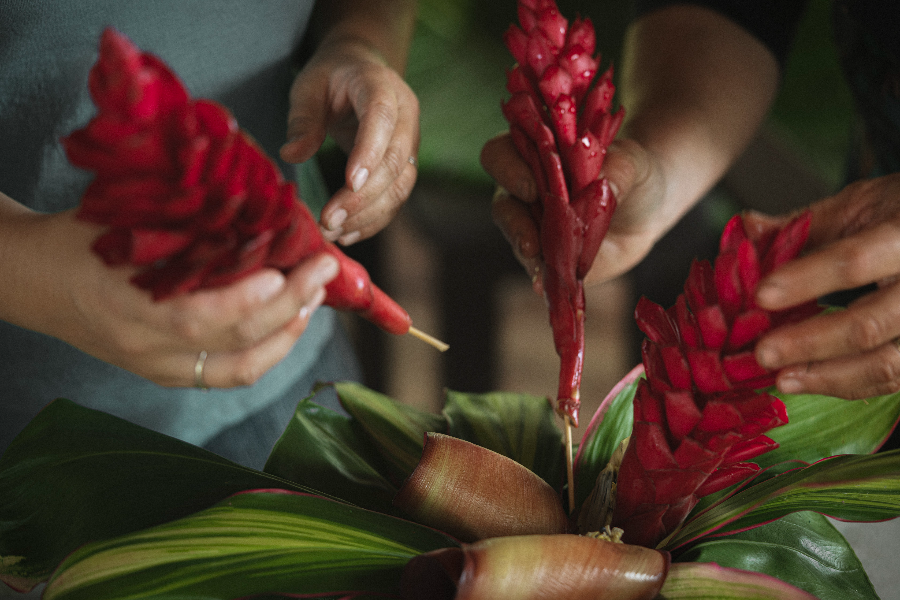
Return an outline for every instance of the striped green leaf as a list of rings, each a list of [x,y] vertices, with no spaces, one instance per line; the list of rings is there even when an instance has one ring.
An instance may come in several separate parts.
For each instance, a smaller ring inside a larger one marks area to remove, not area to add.
[[[789,417],[789,423],[766,433],[781,447],[757,458],[755,462],[765,467],[789,460],[800,460],[809,464],[828,457],[845,454],[870,454],[879,448],[890,434],[900,415],[900,393],[854,401],[818,395],[786,395],[775,393],[785,404]]]
[[[714,534],[722,535],[758,526],[799,510],[810,510],[843,520],[867,522],[885,520],[900,516],[900,450],[871,455],[847,455],[828,458],[808,466],[797,468],[760,481],[694,515],[661,545],[667,549],[675,549],[693,540]]]
[[[454,540],[438,532],[410,522],[318,497],[295,493],[258,491],[238,494],[209,509],[166,524],[81,548],[66,560],[54,574],[45,591],[45,600],[87,600],[198,597],[221,600],[268,594],[289,594],[330,597],[346,593],[397,594],[401,570],[413,556],[435,549],[457,545]]]
[[[16,582],[26,588],[46,578],[64,557],[83,544],[120,535],[176,519],[208,507],[237,492],[257,488],[278,488],[314,492],[309,488],[235,464],[212,453],[101,412],[82,407],[66,400],[56,400],[44,409],[14,441],[0,459],[0,581]]]
[[[704,539],[676,558],[677,562],[715,563],[723,567],[759,572],[793,584],[821,600],[878,600],[877,595],[861,563],[848,543],[827,518],[813,512],[797,512],[763,526],[729,536]]]
[[[780,580],[751,571],[744,571],[722,567],[714,563],[681,563],[671,565],[667,578],[657,598],[659,600],[817,600],[813,596]]]

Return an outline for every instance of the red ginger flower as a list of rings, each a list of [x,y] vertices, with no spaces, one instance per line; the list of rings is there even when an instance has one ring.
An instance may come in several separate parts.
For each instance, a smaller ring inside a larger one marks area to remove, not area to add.
[[[543,286],[548,305],[556,350],[561,360],[557,411],[578,423],[579,394],[584,352],[584,301],[583,279],[589,270],[606,233],[616,202],[606,179],[599,178],[607,147],[615,136],[623,116],[622,109],[612,115],[609,111],[614,91],[611,68],[598,78],[599,59],[595,57],[595,32],[590,19],[576,19],[571,25],[560,13],[554,0],[518,0],[518,16],[521,27],[512,25],[503,38],[517,63],[508,74],[507,88],[512,96],[502,107],[516,148],[529,165],[535,177],[541,201],[536,207],[544,259]]]
[[[694,262],[683,292],[668,311],[645,298],[639,302],[634,316],[646,337],[642,350],[646,379],[639,382],[634,402],[634,429],[618,475],[613,525],[624,529],[624,541],[652,547],[677,528],[702,496],[724,489],[754,475],[760,468],[750,460],[778,446],[763,433],[787,422],[786,409],[780,399],[758,390],[774,383],[774,376],[755,361],[754,348],[758,338],[775,326],[802,320],[822,310],[814,301],[775,313],[756,306],[754,295],[758,282],[780,265],[798,255],[806,241],[811,215],[808,211],[779,230],[751,237],[739,215],[730,221],[723,233],[714,267],[707,262]]]
[[[123,35],[109,28],[102,33],[99,59],[89,73],[89,88],[99,113],[83,128],[62,139],[70,162],[97,175],[85,191],[77,215],[82,219],[110,227],[92,246],[108,265],[134,265],[141,269],[132,281],[159,300],[196,290],[229,284],[265,266],[287,271],[304,258],[326,251],[340,260],[340,275],[327,286],[325,303],[336,308],[357,311],[391,333],[404,334],[410,329],[409,315],[371,282],[365,269],[323,238],[309,209],[299,201],[295,184],[283,180],[281,173],[226,109],[213,101],[191,98],[180,80],[157,56],[141,52]]]

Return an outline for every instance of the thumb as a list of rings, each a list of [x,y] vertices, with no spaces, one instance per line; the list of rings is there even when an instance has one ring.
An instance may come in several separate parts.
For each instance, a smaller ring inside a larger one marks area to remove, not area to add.
[[[632,188],[650,177],[651,165],[646,152],[638,143],[628,139],[616,140],[610,145],[604,163],[601,175],[607,179],[617,198],[626,197]]]

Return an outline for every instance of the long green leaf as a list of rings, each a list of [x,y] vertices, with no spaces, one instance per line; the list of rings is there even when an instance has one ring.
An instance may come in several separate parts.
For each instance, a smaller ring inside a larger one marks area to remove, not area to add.
[[[424,445],[424,434],[428,432],[447,433],[446,419],[441,415],[436,415],[405,405],[360,384],[352,382],[340,382],[333,385],[343,406],[359,424],[375,445],[385,460],[392,480],[401,482],[412,473],[419,461]]]
[[[482,446],[517,461],[535,473],[557,490],[561,485],[564,461],[562,435],[555,421],[553,408],[545,397],[499,392],[476,394],[448,391],[444,413],[449,424],[449,434]]]
[[[816,600],[816,598],[782,581],[750,571],[742,571],[722,567],[713,563],[687,563],[671,565],[667,578],[656,600]]]
[[[802,468],[795,469],[764,480],[748,487],[693,516],[662,545],[667,549],[674,549],[700,537],[737,531],[760,525],[799,510],[810,510],[836,518],[851,521],[880,521],[900,516],[900,450],[872,455],[849,455],[832,457]]]
[[[894,427],[900,415],[900,393],[871,398],[866,400],[850,401],[838,398],[815,395],[786,395],[775,393],[786,405],[790,422],[767,433],[781,447],[757,458],[755,462],[765,467],[788,460],[801,460],[809,464],[828,457],[845,454],[870,454],[881,446]]]
[[[380,454],[362,433],[358,422],[338,413],[321,407],[307,399],[300,403],[292,419],[271,453],[264,470],[268,473],[311,487],[365,508],[388,512],[397,488],[381,474],[384,470]]]
[[[877,600],[878,597],[859,560],[845,539],[825,517],[811,512],[797,512],[772,523],[747,531],[725,537],[705,539],[677,558],[678,562],[716,563],[724,567],[756,571],[783,580],[808,592],[821,600]]]
[[[170,523],[79,549],[60,566],[45,589],[45,600],[121,600],[195,595],[224,600],[260,594],[291,594],[329,597],[344,592],[397,594],[401,570],[412,557],[431,550],[458,545],[453,539],[417,524],[318,497],[295,493],[259,491],[239,494],[201,512]]]
[[[13,581],[26,588],[46,578],[64,557],[83,544],[112,537],[176,519],[212,505],[235,492],[262,487],[314,491],[285,480],[249,469],[179,440],[146,429],[110,415],[76,405],[68,400],[54,400],[22,431],[0,459],[0,581]]]
[[[625,376],[610,392],[602,402],[587,427],[576,457],[576,506],[580,506],[592,490],[598,476],[608,463],[612,455],[623,439],[630,435],[633,427],[633,402],[639,378],[643,376],[643,366],[638,366]]]

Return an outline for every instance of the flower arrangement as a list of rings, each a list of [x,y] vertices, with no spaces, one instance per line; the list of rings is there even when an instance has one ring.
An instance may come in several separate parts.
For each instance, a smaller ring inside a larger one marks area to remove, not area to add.
[[[878,521],[900,516],[900,451],[871,454],[889,434],[900,411],[900,394],[871,399],[866,403],[812,396],[783,396],[791,421],[770,433],[780,446],[756,459],[761,470],[742,484],[701,499],[678,528],[653,549],[601,539],[604,532],[578,533],[574,521],[558,523],[564,469],[562,436],[547,398],[504,393],[472,394],[449,392],[441,414],[423,413],[355,383],[335,383],[334,387],[350,416],[339,415],[304,399],[262,471],[251,470],[185,443],[61,399],[49,404],[0,458],[0,580],[21,591],[49,579],[43,598],[229,598],[298,596],[327,598],[400,597],[424,597],[471,598],[500,597],[510,580],[530,581],[520,597],[629,597],[684,598],[707,596],[738,598],[878,598],[852,549],[822,514],[845,520]],[[610,393],[585,431],[576,462],[579,489],[590,490],[633,427],[633,400],[644,374],[638,367]],[[419,523],[450,514],[440,502],[402,508],[393,503],[404,484],[422,476],[446,485],[438,498],[457,506],[461,518],[443,521],[456,535]],[[479,533],[461,533],[475,517],[486,522],[490,537],[471,542]],[[474,452],[441,449],[443,435],[475,448]],[[515,496],[524,479],[539,496]],[[477,494],[462,474],[481,480]],[[519,473],[499,478],[514,462]],[[512,535],[500,534],[511,522],[517,526]],[[457,586],[463,575],[474,587]],[[579,510],[586,504],[585,492],[579,494]]]
[[[643,361],[612,390],[584,431],[568,478],[566,444],[554,418],[560,408],[544,398],[509,393],[465,394],[449,391],[441,414],[421,412],[353,382],[332,383],[349,416],[333,413],[304,398],[261,472],[245,468],[199,448],[60,398],[47,406],[0,457],[0,581],[23,592],[46,580],[46,600],[148,598],[178,600],[294,597],[317,598],[819,598],[827,600],[877,597],[851,547],[824,517],[871,522],[900,517],[900,451],[873,454],[898,422],[900,393],[858,402],[815,396],[773,396],[770,377],[753,359],[752,345],[770,327],[816,314],[821,308],[810,305],[782,313],[766,313],[751,303],[756,281],[803,248],[809,216],[802,216],[784,228],[750,237],[737,216],[726,228],[715,264],[697,262],[676,305],[667,310],[642,300],[635,315],[646,336]],[[298,203],[221,110],[176,91],[164,66],[107,32],[105,46],[116,67],[91,78],[101,113],[86,129],[67,138],[71,158],[98,173],[85,201],[84,216],[112,227],[96,248],[108,260],[147,266],[135,282],[163,295],[226,280],[264,263],[296,228],[285,221]],[[165,201],[174,185],[192,199],[232,208],[208,241],[179,210],[163,211],[177,224],[149,230],[133,210],[119,214],[109,187],[135,185],[143,201]],[[594,53],[582,21],[563,29],[548,0],[529,0],[519,17],[532,40],[537,23],[556,23],[564,57]],[[223,181],[219,175],[231,147],[260,168],[249,181]],[[222,234],[244,212],[267,233],[251,242]],[[260,189],[282,201],[273,215],[243,203]],[[555,71],[553,105],[578,87]],[[103,164],[122,143],[133,169]],[[171,142],[187,160],[160,173]],[[606,125],[591,134],[606,145],[616,119],[603,110]],[[589,202],[604,207],[610,199],[601,182]],[[159,122],[160,106],[175,106],[170,121]],[[207,142],[184,143],[202,130]],[[568,416],[578,403],[562,402]],[[591,96],[574,94],[576,105]],[[162,184],[169,192],[149,194]]]

